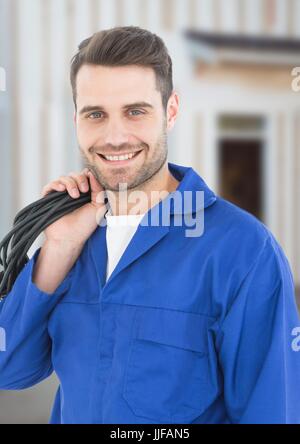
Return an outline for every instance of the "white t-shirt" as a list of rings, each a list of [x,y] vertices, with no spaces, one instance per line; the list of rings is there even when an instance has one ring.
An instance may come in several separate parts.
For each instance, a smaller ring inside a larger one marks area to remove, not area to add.
[[[145,214],[137,215],[112,215],[109,209],[105,215],[107,227],[106,230],[106,239],[108,256],[107,261],[106,278],[106,282],[119,261],[136,231],[140,222],[144,215]]]

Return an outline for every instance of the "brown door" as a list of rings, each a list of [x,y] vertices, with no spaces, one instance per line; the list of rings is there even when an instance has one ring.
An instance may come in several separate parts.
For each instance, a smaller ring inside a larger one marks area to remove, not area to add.
[[[261,220],[263,216],[262,211],[262,142],[258,140],[228,139],[224,139],[219,142],[219,194],[226,199],[251,213]]]

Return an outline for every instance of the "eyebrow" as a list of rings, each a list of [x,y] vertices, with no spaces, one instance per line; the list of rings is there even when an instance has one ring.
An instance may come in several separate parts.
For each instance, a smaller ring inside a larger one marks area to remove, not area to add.
[[[103,106],[99,105],[92,105],[94,106],[87,105],[82,108],[79,113],[81,115],[88,112],[96,111],[101,110],[101,111],[106,109]],[[128,104],[123,106],[122,109],[126,109],[135,107],[136,108],[140,107],[149,108],[153,109],[154,108],[150,103],[144,102],[136,102],[134,103]]]

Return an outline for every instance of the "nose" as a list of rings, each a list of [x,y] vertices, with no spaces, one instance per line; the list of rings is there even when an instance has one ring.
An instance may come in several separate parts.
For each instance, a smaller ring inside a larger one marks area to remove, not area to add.
[[[123,123],[121,119],[110,119],[107,123],[105,127],[103,135],[104,139],[103,140],[103,144],[110,144],[108,145],[118,146],[124,144],[128,144],[129,142],[129,134],[125,126],[124,121]]]

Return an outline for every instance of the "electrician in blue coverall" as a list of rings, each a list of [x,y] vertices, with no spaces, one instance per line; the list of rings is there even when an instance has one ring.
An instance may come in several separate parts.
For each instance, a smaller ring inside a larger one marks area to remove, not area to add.
[[[280,246],[268,228],[252,215],[216,195],[193,169],[167,162],[167,132],[174,124],[178,111],[178,95],[173,91],[171,60],[161,39],[142,28],[124,27],[100,32],[82,42],[70,68],[75,106],[75,122],[80,149],[87,167],[81,174],[71,173],[43,187],[43,196],[51,190],[66,190],[76,199],[73,188],[86,191],[81,182],[92,189],[92,201],[57,221],[45,230],[45,242],[22,269],[11,291],[0,305],[0,326],[6,337],[5,349],[0,354],[0,389],[19,390],[35,385],[55,371],[60,381],[49,423],[300,423],[300,323],[295,301],[293,280],[288,262]],[[104,189],[107,193],[111,209],[114,197],[119,209],[114,208],[113,215],[122,214],[120,203],[128,205],[127,213],[133,206],[129,198],[130,192],[140,190],[150,197],[150,192],[166,190],[166,197],[141,204],[140,211],[144,216],[127,248],[107,281],[105,277],[107,260],[106,227],[103,216],[107,208],[99,197]],[[166,208],[170,217],[170,224],[148,224],[151,215],[160,215]],[[174,196],[183,196],[186,191],[192,193],[193,201],[180,207],[175,204]],[[135,153],[136,157],[113,164],[114,160],[103,156]],[[204,218],[203,230],[194,236],[189,222]],[[127,183],[128,197],[118,187],[120,183]],[[200,191],[203,198],[199,202],[195,197]]]

